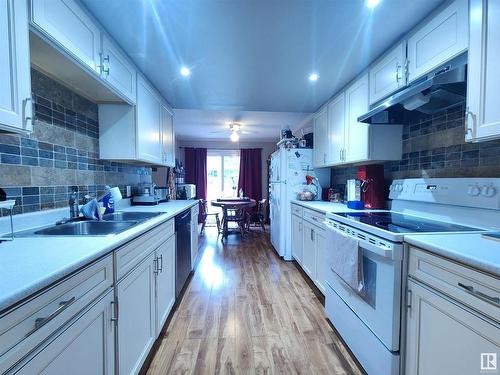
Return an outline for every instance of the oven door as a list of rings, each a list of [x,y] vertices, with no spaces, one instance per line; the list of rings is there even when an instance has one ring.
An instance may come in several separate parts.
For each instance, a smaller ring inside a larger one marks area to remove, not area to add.
[[[403,249],[402,244],[393,243],[368,234],[329,219],[326,224],[328,238],[326,252],[326,281],[330,286],[359,318],[390,351],[399,351],[400,340],[402,265],[402,255]],[[359,246],[362,251],[363,280],[364,284],[362,291],[356,291],[346,284],[332,269],[332,259],[331,255],[335,250],[336,237],[340,235],[349,235],[355,237],[359,242]]]

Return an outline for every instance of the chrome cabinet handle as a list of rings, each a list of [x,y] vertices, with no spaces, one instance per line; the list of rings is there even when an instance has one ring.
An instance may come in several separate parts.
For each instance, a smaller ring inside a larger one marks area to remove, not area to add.
[[[473,132],[474,127],[475,129],[476,121],[475,123],[476,117],[473,112],[470,111],[467,106],[467,108],[465,112],[465,136],[469,135],[469,133],[472,137]],[[469,116],[472,120],[472,127],[470,126],[469,125]]]
[[[105,76],[109,76],[110,68],[110,63],[109,65],[110,60],[109,55],[104,56],[101,52],[101,63],[98,67],[100,70],[102,75],[104,73],[107,75]]]
[[[498,297],[493,297],[474,289],[475,288],[471,285],[466,285],[460,282],[458,282],[458,286],[464,289],[469,293],[486,301],[495,305],[500,306],[500,298]]]
[[[59,303],[59,307],[46,317],[41,318],[37,318],[35,321],[35,325],[33,329],[27,333],[25,337],[29,336],[41,328],[52,320],[60,314],[72,304],[76,299],[74,296],[73,297],[66,301],[62,301]]]
[[[28,97],[24,99],[23,107],[24,106],[23,111],[24,109],[24,119],[26,123],[27,126],[28,122],[31,124],[30,129],[31,130],[33,129],[34,123],[35,111],[35,107],[34,102],[32,97]],[[26,108],[28,104],[29,101],[31,104],[31,116],[26,116]]]
[[[163,255],[160,255],[160,257],[158,257],[159,261],[159,264],[158,271],[161,272],[163,271]]]
[[[153,272],[154,274],[158,274],[159,270],[158,269],[158,259],[157,257],[153,259]]]
[[[397,63],[396,66],[396,80],[398,84],[402,80],[402,76],[400,76],[400,72],[399,74],[401,68],[402,68],[401,64]]]
[[[118,307],[118,300],[116,300],[116,303],[114,300],[110,302],[111,304],[112,310],[112,314],[111,321],[114,322],[118,322],[118,316],[119,312]]]

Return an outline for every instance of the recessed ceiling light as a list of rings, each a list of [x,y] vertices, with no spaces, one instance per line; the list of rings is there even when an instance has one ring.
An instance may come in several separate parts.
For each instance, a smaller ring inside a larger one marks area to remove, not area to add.
[[[230,140],[233,142],[238,142],[239,138],[239,136],[237,132],[235,131],[233,131],[230,136]]]
[[[313,82],[318,80],[319,76],[317,73],[311,73],[309,76],[309,80]]]
[[[366,6],[371,9],[375,8],[380,2],[382,0],[366,0]]]
[[[184,66],[180,69],[180,74],[185,77],[188,77],[190,74],[191,73],[189,68],[188,68]]]

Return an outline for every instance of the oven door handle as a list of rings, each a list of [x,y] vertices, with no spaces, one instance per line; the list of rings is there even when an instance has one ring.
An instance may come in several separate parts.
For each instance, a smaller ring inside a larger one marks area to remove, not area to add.
[[[372,243],[359,239],[358,243],[359,247],[363,249],[371,252],[383,257],[388,258],[393,258],[393,253],[392,249],[389,249],[382,246],[372,244]],[[340,234],[344,236],[350,236],[344,232],[339,230],[331,225],[329,221],[324,221],[325,226],[326,225],[327,229],[335,232]]]

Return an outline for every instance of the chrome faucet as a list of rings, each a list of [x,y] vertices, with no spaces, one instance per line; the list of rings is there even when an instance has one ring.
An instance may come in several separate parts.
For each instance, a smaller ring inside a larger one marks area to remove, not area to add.
[[[70,219],[76,218],[80,215],[79,214],[78,193],[75,191],[74,190],[70,196],[69,201],[70,215]]]

